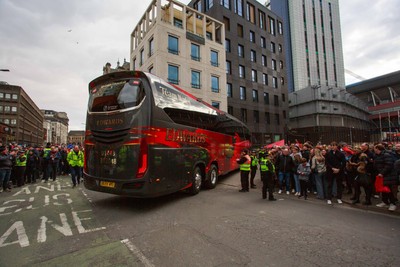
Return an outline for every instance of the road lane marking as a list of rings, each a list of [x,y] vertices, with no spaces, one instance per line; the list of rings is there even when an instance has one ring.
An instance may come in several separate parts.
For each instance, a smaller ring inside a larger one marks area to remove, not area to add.
[[[136,257],[138,257],[141,262],[147,267],[154,267],[154,266],[143,254],[129,239],[123,239],[125,240],[121,240],[121,243],[125,244],[130,251],[133,252]]]

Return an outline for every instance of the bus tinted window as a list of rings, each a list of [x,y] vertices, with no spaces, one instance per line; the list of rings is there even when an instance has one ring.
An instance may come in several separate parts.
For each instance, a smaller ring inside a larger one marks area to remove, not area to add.
[[[120,81],[104,84],[94,88],[90,91],[89,100],[89,111],[94,112],[101,112],[118,110],[130,108],[137,106],[142,101],[145,95],[143,88],[139,80],[134,80],[128,81]]]

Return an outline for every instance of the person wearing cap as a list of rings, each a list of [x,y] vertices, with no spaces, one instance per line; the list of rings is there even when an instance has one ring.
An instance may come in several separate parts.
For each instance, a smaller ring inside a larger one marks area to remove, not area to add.
[[[12,167],[13,165],[13,156],[9,154],[8,150],[6,146],[1,146],[0,149],[0,192],[7,191],[11,191],[8,187],[8,183],[10,179]]]
[[[249,192],[249,176],[251,168],[251,159],[249,155],[248,154],[248,150],[246,149],[244,150],[243,150],[241,154],[241,158],[239,158],[236,160],[239,165],[240,165],[241,181],[241,185],[242,189],[238,191],[240,192]]]

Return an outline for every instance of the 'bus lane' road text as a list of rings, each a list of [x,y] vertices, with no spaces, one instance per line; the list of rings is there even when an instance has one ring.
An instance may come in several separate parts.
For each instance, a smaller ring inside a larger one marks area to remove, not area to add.
[[[91,209],[74,211],[70,194],[65,191],[60,183],[56,183],[48,186],[39,185],[33,186],[26,186],[12,195],[12,199],[4,201],[0,207],[0,217],[10,217],[5,233],[0,231],[0,248],[12,245],[18,245],[21,247],[28,247],[32,242],[43,243],[47,241],[48,233],[59,233],[66,237],[76,234],[82,234],[107,229],[104,227],[90,227],[93,223],[87,222],[93,219],[90,217]],[[23,221],[25,219],[13,218],[23,210],[36,210],[37,215],[28,221]],[[54,214],[54,210],[49,207],[64,206],[70,207],[67,212],[62,212],[58,214]],[[38,227],[33,231],[32,226]],[[25,226],[29,226],[28,230]]]

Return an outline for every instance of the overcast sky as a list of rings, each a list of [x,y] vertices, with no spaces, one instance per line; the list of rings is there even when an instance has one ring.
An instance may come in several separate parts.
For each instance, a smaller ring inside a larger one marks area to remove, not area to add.
[[[114,68],[118,60],[123,64],[124,58],[129,61],[130,34],[150,3],[150,0],[17,0],[0,0],[0,69],[9,69],[11,72],[0,72],[0,80],[23,87],[39,108],[67,112],[70,121],[69,130],[84,130],[87,102],[87,85],[93,79],[102,74],[102,69],[106,62],[110,62]],[[364,0],[340,0],[342,34],[345,68],[367,79],[400,70],[400,20],[398,16],[400,1],[391,0],[368,1]],[[346,85],[360,81],[346,74]],[[189,0],[180,1],[187,4]]]

